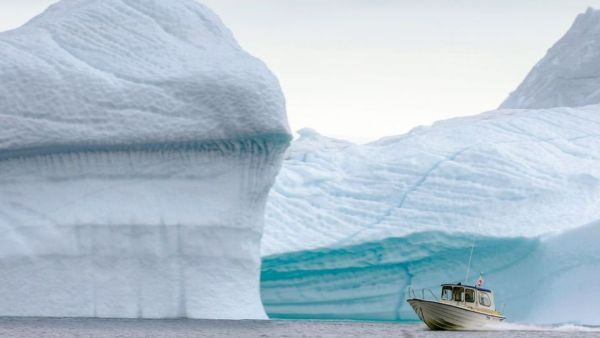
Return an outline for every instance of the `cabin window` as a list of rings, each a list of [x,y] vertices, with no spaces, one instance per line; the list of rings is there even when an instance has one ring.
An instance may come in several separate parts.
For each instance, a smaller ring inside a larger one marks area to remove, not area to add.
[[[488,307],[492,306],[491,305],[491,300],[488,294],[481,292],[479,292],[479,301],[480,305]]]
[[[475,301],[475,294],[473,289],[465,289],[465,301],[467,302],[474,303]]]
[[[459,301],[459,302],[463,301],[464,288],[459,287],[455,287],[453,290],[453,300],[455,301]]]
[[[452,300],[452,287],[446,286],[445,285],[442,289],[442,293],[441,298],[443,300]]]

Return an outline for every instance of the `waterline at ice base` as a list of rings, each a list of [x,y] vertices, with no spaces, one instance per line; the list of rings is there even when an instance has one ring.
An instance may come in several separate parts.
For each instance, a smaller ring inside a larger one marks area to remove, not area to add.
[[[475,242],[471,271],[484,273],[488,285],[505,305],[504,315],[512,322],[600,324],[597,307],[600,296],[600,224],[600,98],[596,94],[600,87],[600,78],[584,74],[595,74],[600,60],[600,48],[595,37],[600,29],[600,11],[589,10],[577,18],[572,28],[534,68],[523,83],[498,110],[474,116],[437,122],[429,127],[419,127],[405,135],[386,138],[362,145],[326,137],[305,128],[287,153],[283,168],[270,195],[263,246],[262,298],[269,316],[280,318],[311,318],[416,321],[416,315],[405,301],[408,287],[437,290],[442,282],[464,282],[471,246]]]
[[[277,80],[261,61],[242,51],[230,32],[212,12],[193,0],[65,0],[56,4],[20,28],[0,34],[0,230],[0,316],[168,318],[267,318],[259,296],[260,243],[267,195],[277,173],[290,139],[283,96]]]

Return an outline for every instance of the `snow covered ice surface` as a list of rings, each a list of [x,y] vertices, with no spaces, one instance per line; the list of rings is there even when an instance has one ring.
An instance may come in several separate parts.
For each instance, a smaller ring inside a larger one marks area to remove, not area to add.
[[[311,130],[303,130],[286,155],[283,168],[269,197],[263,247],[262,297],[268,314],[283,318],[332,318],[394,320],[417,319],[405,300],[407,287],[439,289],[439,283],[464,281],[472,241],[476,243],[472,281],[480,270],[485,273],[487,285],[495,291],[499,309],[506,302],[505,314],[513,321],[600,324],[597,307],[600,281],[600,169],[600,106],[590,93],[600,87],[593,76],[598,68],[594,57],[600,54],[594,31],[600,28],[600,14],[590,10],[578,18],[572,30],[557,44],[504,105],[510,107],[535,109],[502,109],[475,116],[438,122],[430,127],[419,127],[407,134],[363,145],[327,138]],[[575,68],[577,74],[591,74],[580,86],[568,80]],[[551,61],[556,54],[562,61],[555,66]],[[570,103],[574,107],[555,107]]]
[[[438,122],[431,127],[418,128],[406,135],[387,138],[363,146],[327,138],[309,130],[300,131],[301,136],[288,151],[283,168],[271,193],[263,249],[265,255],[323,247],[349,245],[426,231],[450,230],[458,232],[473,232],[488,236],[537,236],[566,230],[600,219],[600,206],[597,202],[600,195],[600,105],[580,108],[562,108],[542,110],[500,110],[476,116]]]
[[[262,62],[243,51],[225,26],[211,11],[193,0],[63,0],[19,29],[0,34],[0,231],[0,316],[60,316],[165,318],[174,317],[209,318],[266,318],[259,296],[260,245],[266,199],[290,139],[283,96],[277,80]]]

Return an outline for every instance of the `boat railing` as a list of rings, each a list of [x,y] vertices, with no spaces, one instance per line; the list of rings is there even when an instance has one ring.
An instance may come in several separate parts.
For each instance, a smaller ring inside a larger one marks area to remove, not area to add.
[[[438,297],[435,294],[431,289],[424,288],[420,289],[413,289],[413,288],[409,286],[407,290],[408,296],[407,298],[417,299],[428,300],[429,294],[432,296],[431,300],[439,301]],[[418,297],[419,293],[421,297]]]

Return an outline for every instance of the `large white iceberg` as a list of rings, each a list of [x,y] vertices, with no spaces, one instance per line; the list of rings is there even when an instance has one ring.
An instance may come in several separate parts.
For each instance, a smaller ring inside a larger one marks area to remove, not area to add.
[[[22,27],[0,34],[0,253],[0,316],[174,317],[213,318],[266,318],[259,296],[260,245],[266,199],[290,138],[287,124],[284,99],[277,80],[262,62],[243,51],[225,26],[210,10],[192,0],[62,0]]]
[[[591,296],[576,303],[561,303],[558,297],[542,297],[577,284],[579,293],[595,296],[600,279],[600,251],[593,243],[600,240],[598,227],[579,236],[567,235],[600,218],[600,105],[582,108],[563,108],[547,110],[507,110],[440,122],[428,128],[420,128],[406,135],[363,145],[328,139],[310,131],[301,131],[302,136],[291,147],[269,199],[263,249],[262,298],[268,313],[273,317],[402,320],[417,318],[405,301],[407,286],[437,289],[440,282],[464,281],[471,245],[476,245],[472,271],[483,271],[490,287],[497,291],[497,298],[507,303],[506,313],[512,320],[544,322],[580,321],[598,324],[597,317],[585,309],[596,305]],[[518,263],[521,267],[518,274],[514,272]]]
[[[263,248],[262,298],[268,313],[273,317],[413,320],[417,317],[405,301],[407,286],[437,289],[442,282],[464,282],[471,245],[475,242],[472,271],[484,273],[499,302],[507,304],[506,313],[512,321],[600,323],[595,309],[600,290],[600,250],[597,245],[600,235],[600,104],[581,107],[538,109],[502,109],[475,116],[438,122],[430,127],[419,127],[407,134],[362,145],[324,137],[311,130],[303,130],[288,152],[284,165],[269,198]],[[545,106],[544,88],[536,88],[529,96],[524,83],[513,97],[523,94],[533,106]],[[577,35],[579,25],[600,27],[598,12],[590,12],[578,18],[571,35]],[[540,65],[533,71],[539,83],[552,83],[563,79]],[[591,48],[586,55],[600,55],[600,46],[583,39],[577,41]],[[566,95],[574,96],[577,88],[565,81]],[[548,92],[548,97],[560,97],[561,89],[557,87]],[[582,52],[576,43],[570,50]],[[587,70],[592,75],[597,66]],[[577,101],[577,107],[588,101]]]

